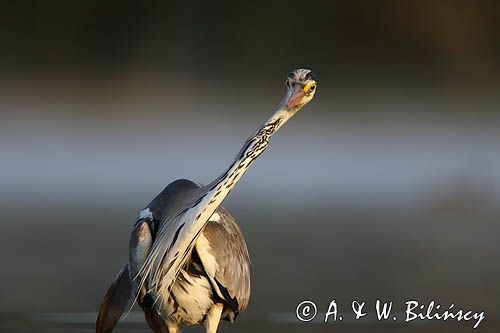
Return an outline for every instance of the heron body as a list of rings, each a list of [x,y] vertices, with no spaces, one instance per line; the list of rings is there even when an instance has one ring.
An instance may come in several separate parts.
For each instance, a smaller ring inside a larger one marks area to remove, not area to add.
[[[209,219],[196,241],[190,257],[183,268],[179,272],[178,276],[173,284],[170,292],[166,289],[160,289],[156,300],[146,290],[142,291],[139,297],[139,304],[151,305],[157,300],[159,312],[175,324],[193,325],[203,322],[208,311],[216,302],[224,304],[222,319],[234,320],[237,314],[246,308],[250,294],[250,261],[247,248],[242,234],[233,217],[220,205]],[[168,215],[171,210],[175,210],[175,206],[181,197],[189,196],[199,190],[200,186],[188,180],[181,179],[170,184],[139,214],[139,218],[132,233],[129,248],[129,265],[131,277],[139,272],[151,247],[152,241],[155,237],[155,231],[161,227],[161,219]]]
[[[179,325],[204,324],[208,333],[216,333],[220,318],[232,321],[247,307],[250,295],[250,259],[243,235],[234,218],[220,205],[255,159],[266,149],[270,138],[287,120],[312,99],[315,92],[316,82],[310,70],[300,69],[291,73],[287,79],[287,94],[271,117],[252,135],[248,138],[233,162],[222,174],[205,187],[184,179],[172,182],[140,212],[132,232],[129,244],[129,262],[118,275],[108,291],[101,306],[96,326],[96,332],[111,332],[127,305],[132,293],[144,311],[147,322],[154,332],[171,333],[178,332]]]

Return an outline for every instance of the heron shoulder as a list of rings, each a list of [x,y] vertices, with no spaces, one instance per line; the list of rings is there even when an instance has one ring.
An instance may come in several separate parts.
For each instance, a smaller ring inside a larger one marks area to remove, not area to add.
[[[140,215],[150,216],[152,220],[158,223],[170,214],[179,208],[191,202],[199,193],[201,186],[192,181],[185,179],[178,179],[168,185],[141,211]]]

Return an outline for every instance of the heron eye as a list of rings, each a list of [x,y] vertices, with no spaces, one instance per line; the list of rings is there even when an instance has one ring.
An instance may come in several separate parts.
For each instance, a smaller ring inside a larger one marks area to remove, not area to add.
[[[309,91],[312,92],[315,90],[316,86],[315,84],[314,84],[310,86]]]

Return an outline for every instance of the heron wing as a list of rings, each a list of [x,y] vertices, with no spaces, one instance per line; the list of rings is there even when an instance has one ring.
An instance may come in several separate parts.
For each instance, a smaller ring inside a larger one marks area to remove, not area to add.
[[[196,243],[195,247],[207,274],[218,296],[225,300],[232,309],[237,312],[242,311],[247,307],[250,294],[250,281],[251,265],[247,247],[241,231],[234,219],[227,210],[220,206],[214,215],[206,225]]]
[[[129,277],[128,265],[126,265],[119,273],[109,288],[100,307],[96,324],[96,333],[102,333],[111,332],[124,311],[131,295],[131,285]]]
[[[129,270],[133,289],[138,298],[141,303],[147,291],[145,287],[140,285],[140,279],[138,278],[138,274],[150,252],[153,240],[153,237],[150,226],[150,221],[143,219],[139,219],[136,223],[131,234],[129,244]]]
[[[182,179],[169,184],[146,208],[151,210],[154,221],[155,234],[153,244],[147,258],[138,274],[142,286],[146,286],[156,302],[161,294],[169,292],[180,270],[188,260],[197,238],[209,217],[202,216],[201,212],[206,203],[204,198],[208,190],[188,180]]]
[[[130,237],[129,248],[129,273],[132,278],[131,283],[139,304],[144,311],[146,320],[150,328],[155,332],[168,332],[168,329],[163,319],[159,316],[158,312],[151,307],[150,300],[147,296],[147,289],[139,284],[139,279],[134,279],[137,275],[150,251],[153,239],[153,234],[151,228],[153,221],[147,216],[142,216],[136,223]]]

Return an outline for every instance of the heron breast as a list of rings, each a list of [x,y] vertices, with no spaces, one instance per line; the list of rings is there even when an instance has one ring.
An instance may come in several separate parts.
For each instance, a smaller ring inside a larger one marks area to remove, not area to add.
[[[167,294],[166,310],[168,319],[177,323],[189,326],[201,323],[208,311],[213,306],[212,289],[209,279],[204,275],[198,275],[182,270],[173,286],[171,294],[163,293],[165,297]]]

